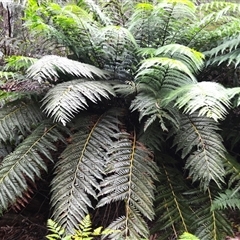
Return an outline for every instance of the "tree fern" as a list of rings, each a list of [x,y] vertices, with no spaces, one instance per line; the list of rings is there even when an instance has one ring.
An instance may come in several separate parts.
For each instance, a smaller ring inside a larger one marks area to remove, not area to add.
[[[117,111],[113,110],[100,116],[89,116],[86,118],[79,119],[81,127],[76,134],[73,135],[72,142],[64,151],[61,155],[59,161],[56,165],[55,176],[52,182],[52,191],[51,204],[53,208],[53,219],[61,225],[65,229],[67,233],[73,233],[74,229],[76,229],[78,224],[88,212],[89,208],[93,208],[91,201],[92,198],[97,199],[97,194],[100,190],[99,181],[104,173],[104,166],[107,159],[106,152],[116,138],[116,133],[118,133],[118,126]]]
[[[225,154],[226,151],[222,143],[222,140],[220,136],[217,132],[219,129],[215,122],[209,118],[205,117],[200,117],[197,113],[187,116],[183,116],[183,117],[180,123],[180,129],[176,132],[176,136],[174,142],[177,147],[177,150],[182,150],[182,158],[186,158],[186,164],[185,168],[189,170],[189,176],[192,177],[193,182],[200,180],[200,184],[203,189],[207,190],[210,182],[213,181],[220,187],[222,182],[224,182],[224,178],[225,172],[224,168]]]
[[[10,154],[5,157],[1,163],[0,176],[0,212],[2,213],[10,204],[14,204],[18,197],[22,197],[24,192],[28,189],[28,181],[34,181],[35,177],[41,177],[41,170],[47,170],[47,166],[45,160],[52,160],[50,150],[57,150],[53,143],[62,138],[61,134],[57,130],[57,125],[45,122],[38,127]]]
[[[90,102],[96,102],[101,100],[101,98],[105,98],[109,99],[110,97],[115,95],[112,87],[108,82],[98,81],[89,81],[85,79],[75,80],[66,82],[58,85],[50,90],[45,96],[43,100],[44,111],[50,116],[54,118],[55,121],[59,121],[64,125],[72,119],[79,111],[87,108]]]
[[[156,177],[156,166],[152,160],[152,153],[148,152],[144,145],[137,141],[136,136],[136,131],[133,136],[126,135],[122,135],[119,141],[114,143],[108,152],[109,156],[107,163],[107,168],[106,172],[109,176],[106,177],[101,184],[102,189],[99,195],[103,196],[98,204],[98,208],[114,201],[124,201],[125,209],[125,214],[117,219],[109,225],[109,229],[119,229],[120,232],[111,234],[111,237],[115,239],[119,238],[130,239],[138,239],[141,237],[147,238],[149,234],[147,225],[143,217],[152,220],[154,215],[153,206],[154,193],[153,192],[154,188],[153,181]]]

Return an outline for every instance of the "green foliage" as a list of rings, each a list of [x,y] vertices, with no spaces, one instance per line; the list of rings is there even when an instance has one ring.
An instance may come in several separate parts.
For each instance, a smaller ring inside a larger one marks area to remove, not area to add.
[[[107,235],[115,231],[108,229],[103,229],[103,227],[102,226],[95,229],[92,229],[92,223],[90,217],[90,215],[86,215],[83,220],[79,223],[78,229],[76,229],[74,234],[64,237],[64,232],[66,231],[55,222],[53,220],[49,219],[47,224],[48,228],[51,233],[46,236],[47,239],[52,240],[59,240],[57,239],[66,240],[74,239],[77,240],[90,240],[94,239],[94,237],[100,236]]]
[[[150,232],[157,233],[160,240],[183,239],[220,240],[233,230],[224,212],[227,207],[239,209],[240,165],[229,153],[238,157],[239,129],[238,124],[239,88],[236,83],[232,89],[217,82],[209,82],[202,76],[218,64],[227,69],[239,66],[239,26],[240,4],[216,1],[198,5],[188,0],[140,1],[123,0],[105,1],[84,0],[77,3],[65,1],[58,2],[29,0],[25,7],[23,31],[17,33],[15,38],[3,40],[5,44],[0,70],[0,213],[24,198],[43,171],[47,171],[51,161],[54,165],[50,202],[52,215],[48,225],[50,232],[47,239],[91,239],[107,234],[110,239],[145,239],[150,237]],[[112,217],[101,219],[101,225],[109,226],[106,231],[101,228],[93,229],[89,214],[100,212]],[[35,89],[10,87],[16,83],[35,84]],[[226,132],[224,124],[232,123],[237,118],[232,131]],[[112,214],[114,204],[121,206]]]
[[[224,176],[225,172],[223,163],[225,159],[225,153],[226,151],[222,143],[220,135],[216,132],[219,130],[217,125],[214,121],[209,118],[205,117],[200,117],[197,113],[190,115],[184,115],[181,120],[180,125],[175,137],[174,141],[174,145],[176,145],[178,150],[182,150],[181,158],[187,158],[185,168],[189,170],[189,176],[192,177],[193,182],[200,180],[200,185],[204,190],[208,190],[209,184],[212,180],[220,187],[224,180]]]
[[[239,192],[234,191],[229,189],[228,189],[223,193],[219,193],[219,196],[214,199],[212,207],[212,210],[218,210],[230,208],[233,209],[240,209],[240,203],[239,198],[240,200],[240,196]]]
[[[185,232],[180,236],[179,240],[200,240],[200,239],[193,235],[187,232]]]
[[[59,84],[55,87],[49,90],[45,96],[43,100],[44,111],[49,115],[53,117],[55,121],[61,122],[64,126],[68,122],[74,117],[74,113],[87,108],[89,104],[88,102],[90,101],[97,104],[97,101],[101,101],[101,98],[111,99],[109,95],[115,95],[115,94],[111,86],[108,82],[98,81],[91,81],[84,79],[80,79],[78,80],[74,80]]]
[[[110,235],[114,240],[122,237],[125,239],[139,239],[139,235],[148,239],[148,230],[147,225],[142,216],[146,217],[147,219],[152,220],[154,215],[153,207],[154,191],[153,179],[157,180],[156,173],[156,166],[152,159],[153,157],[151,153],[141,143],[137,142],[136,135],[134,131],[133,136],[125,135],[120,136],[120,140],[111,146],[108,153],[111,156],[107,162],[107,168],[106,173],[111,176],[106,177],[101,184],[102,189],[100,195],[103,195],[97,207],[103,206],[111,202],[116,201],[124,200],[125,210],[125,215],[120,217],[108,226],[111,229],[121,229],[121,232],[117,232]]]

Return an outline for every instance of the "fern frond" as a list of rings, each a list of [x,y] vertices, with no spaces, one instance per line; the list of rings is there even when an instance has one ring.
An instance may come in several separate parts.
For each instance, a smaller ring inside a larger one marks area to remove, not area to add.
[[[176,134],[174,144],[177,145],[177,150],[182,150],[182,158],[187,157],[185,168],[189,170],[189,176],[192,177],[193,182],[194,182],[199,180],[202,188],[206,191],[208,187],[210,182],[213,181],[220,187],[222,182],[224,182],[224,178],[225,172],[224,168],[225,156],[226,151],[222,143],[222,139],[217,132],[219,130],[217,125],[212,119],[205,117],[200,117],[196,112],[195,114],[183,116],[182,120],[180,122],[180,127]]]
[[[60,122],[64,125],[72,119],[76,113],[88,107],[88,102],[92,102],[95,103],[103,98],[109,99],[110,97],[115,95],[112,86],[108,82],[98,81],[91,81],[84,79],[80,79],[71,81],[59,84],[53,88],[48,91],[43,100],[44,111],[48,115],[54,118],[54,120]]]
[[[18,102],[15,100],[21,101],[19,100],[23,98],[27,96],[23,93],[13,92],[8,92],[0,90],[0,108],[3,108],[4,106],[5,105],[12,102]],[[1,113],[1,109],[0,111]]]
[[[139,71],[135,78],[137,78],[140,76],[149,74],[154,73],[154,68],[157,67],[161,67],[162,65],[163,70],[162,70],[164,74],[168,74],[164,71],[168,70],[168,71],[172,70],[176,70],[177,72],[181,74],[182,72],[185,76],[185,78],[188,77],[194,82],[196,81],[195,78],[188,67],[181,61],[179,60],[173,59],[166,57],[153,57],[155,58],[150,58],[142,61],[142,63],[138,71]],[[180,81],[182,80],[180,77]],[[187,81],[186,79],[185,82]]]
[[[184,23],[188,24],[194,21],[195,17],[194,13],[195,7],[192,2],[187,0],[183,1],[179,0],[174,1],[170,0],[165,0],[167,1],[162,1],[157,4],[146,2],[138,3],[132,16],[129,22],[129,28],[135,37],[140,47],[152,47],[156,48],[170,43],[176,42],[181,34],[181,30]]]
[[[10,70],[13,71],[25,71],[38,60],[35,58],[23,56],[11,56],[5,59],[7,64],[3,67],[8,71]]]
[[[5,105],[4,107],[0,109],[0,140],[5,141],[13,138],[16,132],[20,131],[24,136],[26,132],[30,132],[31,129],[33,125],[37,124],[42,121],[45,117],[40,110],[39,105],[35,102],[29,101],[28,103],[24,102],[25,101],[19,102],[17,99],[16,101]]]
[[[202,69],[204,62],[204,55],[201,53],[195,50],[185,46],[178,44],[171,44],[160,47],[156,50],[155,55],[158,56],[162,56],[160,55],[166,56],[166,53],[170,57],[174,59],[179,60],[185,64],[192,73],[196,73],[200,71]]]
[[[144,127],[141,127],[141,129],[139,133],[138,134],[138,141],[142,142],[143,144],[153,151],[161,151],[162,147],[163,149],[162,143],[166,142],[165,141],[165,136],[163,130],[159,124],[159,121],[155,120],[148,128],[144,130]]]
[[[223,120],[227,113],[227,109],[231,107],[231,105],[229,97],[229,93],[223,86],[218,83],[210,82],[201,82],[194,84],[189,84],[172,91],[165,100],[166,104],[168,102],[176,101],[175,105],[180,109],[183,109],[183,113],[191,114],[197,111],[199,112],[199,116],[205,116],[213,119],[216,121]]]
[[[168,131],[168,127],[166,124],[166,122],[170,121],[173,125],[177,126],[178,125],[176,115],[177,117],[177,114],[174,110],[173,108],[164,108],[162,105],[162,100],[160,96],[155,95],[148,93],[140,92],[131,103],[130,107],[131,111],[136,111],[136,109],[139,113],[139,121],[145,120],[144,131],[152,124],[155,120],[158,121],[163,131]]]
[[[136,50],[138,46],[132,33],[127,29],[123,27],[117,26],[108,26],[101,29],[97,38],[96,44],[101,47],[101,52],[98,53],[99,57],[101,60],[104,69],[111,73],[113,79],[118,79],[126,81],[127,80],[131,80],[133,74],[134,74],[137,63],[138,65],[137,59]]]
[[[240,54],[240,48],[239,50],[240,42],[240,36],[238,33],[237,35],[229,37],[226,37],[221,40],[221,44],[218,44],[218,46],[208,51],[204,52],[209,59],[207,63],[207,65],[215,64],[216,63],[219,65],[225,62],[227,65],[234,64],[236,68],[238,66],[240,62],[239,58]]]
[[[138,239],[142,237],[148,238],[149,233],[147,225],[143,217],[152,220],[154,215],[153,206],[154,192],[153,194],[154,187],[153,182],[156,178],[156,171],[157,167],[152,160],[152,155],[146,147],[136,139],[136,134],[135,131],[133,136],[126,135],[122,135],[119,141],[114,143],[111,147],[108,153],[109,154],[109,158],[107,162],[107,168],[106,172],[109,176],[106,177],[101,184],[102,189],[99,195],[103,196],[97,206],[100,207],[115,201],[124,201],[125,207],[125,215],[119,218],[109,225],[109,229],[119,229],[119,232],[111,234],[111,236],[114,240],[123,237],[126,239]]]
[[[211,211],[213,201],[216,196],[216,191],[212,190],[211,191],[209,187],[205,193],[201,192],[198,190],[194,190],[187,193],[191,199],[191,208],[195,209],[194,216],[195,216],[192,220],[192,224],[198,228],[194,233],[199,239],[204,240],[216,240],[223,239],[227,234],[232,234],[232,230],[231,223],[228,221],[226,216],[221,212],[215,210]]]
[[[104,26],[109,25],[114,25],[112,24],[112,20],[107,13],[106,15],[106,9],[100,5],[101,1],[98,2],[98,4],[93,0],[85,0],[85,2],[88,6],[91,11],[94,12],[100,21]]]
[[[223,39],[222,43],[220,44],[216,47],[211,49],[211,50],[204,52],[205,55],[211,58],[214,57],[218,56],[217,55],[225,53],[226,51],[231,52],[236,49],[240,44],[240,35],[236,35],[226,39]]]
[[[53,220],[49,219],[48,218],[47,225],[48,229],[51,233],[46,236],[47,239],[50,240],[62,240],[62,238],[64,234],[65,230],[62,228],[56,223]]]
[[[192,222],[191,217],[193,213],[190,207],[186,198],[183,193],[188,190],[187,182],[184,179],[181,172],[177,168],[174,161],[168,156],[161,154],[158,158],[160,162],[158,178],[159,182],[157,187],[156,200],[155,204],[156,208],[157,221],[153,227],[153,231],[166,230],[166,236],[163,231],[160,232],[164,233],[160,235],[162,240],[168,239],[169,235],[169,232],[174,232],[177,239],[177,232],[190,231],[194,231],[192,226]]]
[[[7,80],[14,79],[18,79],[20,75],[14,72],[6,71],[0,71],[0,85]]]
[[[52,181],[52,191],[51,203],[53,210],[53,219],[61,225],[65,229],[67,233],[73,233],[80,222],[88,212],[88,208],[92,208],[91,198],[97,199],[97,192],[100,191],[99,180],[101,180],[104,173],[104,167],[107,157],[106,152],[116,138],[116,134],[119,132],[118,125],[119,123],[117,118],[119,110],[111,110],[100,116],[91,116],[79,119],[81,126],[80,130],[72,136],[72,142],[64,151],[61,155],[59,161],[56,165],[55,176]]]
[[[45,80],[50,81],[57,81],[59,78],[59,73],[68,74],[78,77],[84,77],[94,79],[95,76],[102,78],[106,78],[107,74],[106,72],[94,66],[87,64],[79,62],[63,57],[51,55],[48,55],[43,57],[36,62],[27,70],[28,76],[29,77],[34,79],[40,81],[40,82]]]
[[[57,125],[45,122],[39,126],[21,143],[18,146],[12,153],[6,156],[3,160],[1,164],[0,173],[0,212],[5,211],[10,204],[14,204],[17,198],[21,197],[28,187],[27,182],[29,180],[34,182],[35,176],[40,177],[41,173],[41,169],[47,171],[47,166],[43,158],[53,161],[51,155],[50,150],[55,152],[56,148],[53,143],[59,140],[63,140],[63,138],[57,130]]]
[[[225,192],[221,193],[218,194],[220,195],[216,197],[213,201],[212,207],[212,211],[217,210],[221,210],[225,209],[230,208],[234,210],[235,209],[239,209],[240,211],[240,200],[239,202],[240,197],[240,193],[233,190],[227,189]]]
[[[240,165],[238,161],[232,156],[229,153],[228,155],[227,153],[226,158],[224,163],[226,171],[226,175],[229,175],[228,184],[228,188],[230,189],[234,187],[235,192],[237,192],[240,188]]]

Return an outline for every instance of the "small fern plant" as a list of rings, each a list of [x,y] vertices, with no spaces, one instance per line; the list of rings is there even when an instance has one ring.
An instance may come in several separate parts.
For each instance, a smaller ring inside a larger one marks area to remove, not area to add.
[[[91,240],[97,237],[101,236],[105,236],[117,231],[118,230],[105,229],[101,226],[97,228],[93,229],[92,226],[92,222],[90,218],[90,215],[86,215],[83,220],[79,223],[79,228],[75,230],[74,234],[65,236],[65,229],[60,226],[59,224],[54,221],[50,219],[48,220],[47,225],[49,231],[50,233],[45,237],[49,240]]]

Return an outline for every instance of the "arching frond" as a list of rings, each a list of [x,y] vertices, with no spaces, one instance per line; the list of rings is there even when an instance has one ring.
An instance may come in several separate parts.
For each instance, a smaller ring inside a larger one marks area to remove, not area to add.
[[[99,181],[101,180],[104,173],[104,168],[107,158],[106,152],[116,139],[116,135],[119,131],[118,126],[119,122],[117,118],[119,110],[114,109],[100,116],[93,116],[83,117],[78,120],[81,126],[80,130],[72,136],[72,142],[64,151],[61,155],[59,161],[56,165],[55,172],[55,176],[52,181],[52,192],[51,203],[53,210],[53,219],[61,225],[65,229],[67,233],[73,233],[80,222],[88,212],[88,209],[94,207],[91,201],[92,198],[97,199],[97,192],[100,191]]]
[[[171,92],[164,101],[169,102],[175,101],[175,105],[180,109],[183,109],[183,113],[192,114],[198,110],[199,116],[205,116],[213,119],[217,121],[224,119],[227,113],[227,109],[231,107],[231,104],[229,98],[229,92],[221,85],[217,83],[211,82],[198,82],[200,83],[191,84],[183,86]]]
[[[28,77],[32,78],[41,82],[45,80],[50,81],[57,81],[59,77],[59,73],[68,74],[78,77],[84,77],[94,79],[95,76],[102,78],[104,78],[108,75],[105,71],[101,70],[94,66],[87,64],[81,63],[64,57],[49,55],[43,57],[33,64],[28,70]]]
[[[174,59],[179,60],[185,64],[192,73],[198,73],[202,68],[204,64],[204,55],[201,53],[195,50],[185,46],[178,44],[171,44],[160,47],[156,50],[155,55],[158,56],[162,56],[160,55],[166,56],[166,55]]]
[[[49,91],[45,96],[43,100],[44,111],[50,116],[54,118],[54,120],[60,122],[64,125],[72,119],[75,114],[84,109],[88,108],[88,102],[93,102],[95,103],[103,98],[109,99],[110,97],[115,95],[112,86],[108,82],[98,81],[89,81],[85,79],[78,79],[80,80],[75,80],[59,84],[55,87],[49,90]]]
[[[0,213],[7,209],[10,204],[14,204],[18,197],[22,197],[24,192],[28,189],[28,181],[34,181],[35,177],[40,177],[41,173],[41,169],[47,171],[46,163],[44,159],[50,160],[52,161],[50,150],[55,152],[56,148],[53,143],[60,139],[64,139],[61,135],[57,130],[57,125],[45,122],[39,126],[10,154],[5,157],[1,163],[0,174]]]
[[[0,109],[0,139],[3,141],[10,140],[8,139],[13,139],[15,135],[19,130],[24,136],[26,132],[30,132],[31,129],[33,125],[38,123],[42,121],[45,117],[40,110],[38,104],[36,104],[36,102],[29,101],[29,103],[23,102],[25,101],[19,102],[17,99],[16,101],[5,105],[4,107]]]
[[[225,154],[225,149],[222,143],[222,140],[220,136],[217,132],[219,130],[217,125],[212,119],[205,117],[200,117],[196,112],[195,114],[183,116],[183,117],[180,123],[180,129],[176,133],[174,144],[177,145],[177,150],[182,150],[182,158],[187,157],[185,168],[189,170],[189,176],[192,177],[193,182],[198,181],[199,179],[201,187],[206,191],[210,182],[213,181],[220,187],[222,182],[224,182],[224,178],[225,172],[224,168]]]
[[[103,196],[98,204],[98,208],[114,201],[124,201],[125,207],[125,215],[122,216],[109,225],[109,229],[116,229],[121,231],[111,234],[111,238],[115,239],[121,238],[135,240],[140,239],[140,237],[148,237],[149,233],[147,225],[143,217],[152,220],[154,215],[153,207],[154,191],[153,193],[154,187],[153,182],[156,178],[156,171],[157,167],[152,159],[153,157],[147,148],[141,143],[136,140],[136,131],[133,136],[126,135],[122,135],[119,141],[114,143],[111,147],[108,153],[109,154],[109,158],[107,162],[107,168],[106,172],[109,176],[106,177],[101,184],[102,189],[99,195]]]

